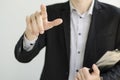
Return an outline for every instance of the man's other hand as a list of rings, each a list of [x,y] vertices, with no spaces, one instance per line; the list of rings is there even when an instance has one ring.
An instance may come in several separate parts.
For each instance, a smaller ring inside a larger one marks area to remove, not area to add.
[[[75,80],[100,80],[100,72],[98,68],[94,63],[92,67],[93,71],[92,73],[89,72],[89,68],[83,67],[85,68],[80,69],[76,76]]]

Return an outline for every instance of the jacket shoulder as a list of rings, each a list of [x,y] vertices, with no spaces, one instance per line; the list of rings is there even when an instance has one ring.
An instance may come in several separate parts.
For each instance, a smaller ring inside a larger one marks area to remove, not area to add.
[[[103,10],[104,10],[110,14],[116,15],[120,15],[120,8],[118,7],[107,3],[99,2],[99,4]]]

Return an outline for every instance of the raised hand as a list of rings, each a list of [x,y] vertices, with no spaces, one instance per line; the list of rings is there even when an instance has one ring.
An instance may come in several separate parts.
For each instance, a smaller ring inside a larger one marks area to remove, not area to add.
[[[93,71],[92,73],[89,72],[89,68],[86,68],[86,67],[79,70],[79,72],[78,72],[76,77],[75,80],[100,80],[100,72],[98,68],[94,63],[92,67]]]
[[[63,21],[61,18],[58,18],[52,21],[48,21],[48,17],[46,9],[46,6],[42,4],[41,7],[41,11],[40,12],[36,11],[35,13],[30,16],[27,16],[26,18],[26,22],[27,26],[25,32],[25,36],[26,36],[28,40],[32,40],[38,37],[39,34],[43,34],[45,30],[51,29],[53,27],[61,24]]]

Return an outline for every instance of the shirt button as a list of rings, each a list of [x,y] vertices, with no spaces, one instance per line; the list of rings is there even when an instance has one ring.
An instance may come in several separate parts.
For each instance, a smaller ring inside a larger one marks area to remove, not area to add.
[[[77,72],[79,72],[78,68],[76,71]]]
[[[31,46],[34,44],[30,43]]]
[[[80,51],[78,51],[78,54],[80,54]]]
[[[78,33],[78,35],[81,35],[81,33]]]

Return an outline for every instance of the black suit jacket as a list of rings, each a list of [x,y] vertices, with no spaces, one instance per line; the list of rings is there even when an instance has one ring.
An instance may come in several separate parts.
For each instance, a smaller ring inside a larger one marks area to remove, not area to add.
[[[69,71],[70,55],[70,11],[69,2],[65,2],[67,3],[62,3],[49,6],[47,6],[48,18],[50,21],[59,17],[63,19],[63,23],[62,24],[51,29],[46,31],[43,35],[39,35],[38,39],[34,47],[31,51],[28,52],[23,49],[23,36],[21,37],[16,46],[15,51],[15,56],[18,61],[23,62],[28,62],[32,60],[39,52],[44,46],[46,46],[45,61],[44,67],[42,72],[41,79],[39,80],[67,80],[69,75]],[[120,10],[117,8],[113,6],[103,3],[99,2],[96,0],[95,3],[94,7],[93,12],[91,23],[86,46],[84,60],[84,66],[89,67],[91,67],[105,52],[109,50],[120,49]],[[103,71],[101,72],[101,76],[103,76],[104,80],[120,80],[120,64],[118,63],[117,65],[110,69],[106,71]]]

